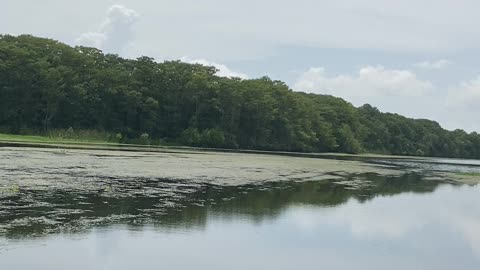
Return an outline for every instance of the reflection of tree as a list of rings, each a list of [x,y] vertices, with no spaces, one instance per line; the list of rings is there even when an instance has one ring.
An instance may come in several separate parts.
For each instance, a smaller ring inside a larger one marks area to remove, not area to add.
[[[248,215],[255,219],[261,219],[265,217],[273,217],[283,209],[291,205],[299,204],[326,207],[334,207],[347,202],[350,198],[354,198],[362,202],[372,199],[377,196],[385,196],[399,194],[405,192],[413,192],[422,193],[433,192],[441,182],[422,180],[422,176],[415,174],[407,174],[397,177],[390,177],[380,176],[373,174],[367,174],[359,176],[349,176],[346,180],[338,181],[316,181],[295,183],[295,182],[284,183],[280,182],[276,182],[260,186],[228,187],[221,190],[218,195],[211,195],[217,202],[209,207],[210,210],[223,215],[228,214],[237,215],[239,214]],[[221,201],[225,198],[234,198],[231,200]]]
[[[37,235],[43,235],[47,233],[81,231],[96,226],[119,224],[131,226],[142,226],[149,223],[161,229],[192,228],[203,228],[210,215],[229,218],[245,217],[256,222],[266,219],[273,219],[287,207],[298,204],[326,207],[334,207],[342,204],[353,198],[361,202],[373,199],[377,196],[390,196],[406,192],[428,193],[435,190],[442,182],[423,180],[420,174],[407,174],[396,177],[388,177],[371,174],[349,176],[340,181],[282,182],[273,182],[261,185],[229,186],[225,187],[208,185],[187,187],[183,186],[185,190],[178,189],[174,192],[168,192],[152,194],[135,192],[135,186],[130,186],[120,195],[109,192],[109,188],[101,192],[46,191],[24,192],[0,200],[0,233],[13,238]],[[167,181],[164,185],[174,184]],[[145,185],[144,181],[137,185]]]

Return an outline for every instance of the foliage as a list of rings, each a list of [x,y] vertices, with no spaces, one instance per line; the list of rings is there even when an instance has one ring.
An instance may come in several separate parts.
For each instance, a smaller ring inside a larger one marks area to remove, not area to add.
[[[151,58],[125,59],[113,54],[105,54],[96,48],[72,47],[53,40],[24,35],[18,36],[0,35],[0,131],[15,134],[39,134],[48,135],[53,132],[64,132],[55,136],[74,139],[83,136],[93,137],[110,141],[144,143],[167,142],[194,146],[310,152],[338,152],[357,153],[362,151],[391,154],[475,158],[480,158],[480,136],[476,133],[468,133],[458,130],[452,132],[442,129],[438,123],[427,120],[414,120],[396,114],[382,113],[368,104],[358,108],[339,98],[330,96],[293,92],[285,83],[264,77],[250,80],[217,77],[215,68],[176,61],[156,62]],[[83,130],[88,130],[93,134],[77,134]]]

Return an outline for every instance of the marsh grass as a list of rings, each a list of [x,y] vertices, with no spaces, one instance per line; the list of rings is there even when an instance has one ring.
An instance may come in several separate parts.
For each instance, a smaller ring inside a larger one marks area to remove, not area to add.
[[[96,143],[112,143],[114,142],[109,135],[87,131],[83,131],[74,133],[68,133],[67,130],[57,130],[50,132],[46,135],[20,135],[6,134],[0,133],[0,140],[3,141],[28,142],[47,143],[53,143],[64,142],[73,143],[77,142]]]

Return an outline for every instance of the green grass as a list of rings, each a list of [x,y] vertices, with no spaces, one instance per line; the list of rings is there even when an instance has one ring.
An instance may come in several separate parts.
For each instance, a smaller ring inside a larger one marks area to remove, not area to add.
[[[77,139],[71,138],[65,138],[53,136],[26,135],[20,135],[4,134],[0,133],[0,141],[7,142],[13,142],[36,143],[76,143],[80,144],[85,143],[108,144],[116,144],[106,140],[90,138],[81,138]]]
[[[182,148],[189,148],[171,144],[161,144],[153,141],[152,144],[144,144],[138,141],[134,141],[126,143],[122,143],[109,140],[112,136],[106,133],[91,131],[80,131],[65,137],[65,132],[61,130],[57,130],[52,132],[51,132],[49,136],[35,135],[19,135],[0,133],[0,143],[28,144],[29,145],[61,145],[62,147],[75,146],[75,148],[80,147],[88,147],[86,148],[95,147],[122,147],[151,148],[173,148],[177,147]]]
[[[381,158],[386,159],[390,158],[415,159],[423,159],[426,157],[401,156],[367,153],[356,154],[332,153],[294,153],[278,151],[247,150],[237,149],[218,149],[198,147],[192,147],[161,141],[152,141],[148,144],[144,144],[137,140],[133,140],[126,142],[116,142],[111,139],[115,140],[115,136],[109,133],[92,130],[71,130],[57,129],[49,132],[49,135],[19,135],[0,133],[0,143],[12,143],[34,145],[38,146],[45,145],[54,145],[67,148],[69,147],[94,148],[111,148],[116,149],[120,147],[144,149],[150,148],[155,149],[164,149],[199,150],[237,152],[267,154],[273,154],[299,156],[321,157],[328,156],[351,157],[376,158]],[[460,173],[456,176],[471,177],[480,177],[480,174],[472,173]]]
[[[352,157],[379,158],[407,158],[411,159],[416,157],[405,157],[364,153],[357,155],[337,153],[294,153],[278,151],[247,150],[237,149],[220,149],[196,147],[184,146],[178,144],[174,144],[162,142],[154,142],[151,144],[142,144],[137,142],[131,143],[123,143],[113,142],[108,140],[109,134],[92,131],[77,131],[73,134],[69,134],[70,138],[66,138],[64,129],[50,132],[51,136],[29,135],[16,135],[0,133],[0,143],[8,143],[27,144],[30,146],[49,146],[80,149],[113,149],[117,150],[119,147],[123,149],[135,149],[141,151],[148,149],[153,151],[180,150],[193,150],[214,151],[246,153],[269,154],[292,156],[309,157],[337,156]],[[101,140],[102,136],[106,139]]]

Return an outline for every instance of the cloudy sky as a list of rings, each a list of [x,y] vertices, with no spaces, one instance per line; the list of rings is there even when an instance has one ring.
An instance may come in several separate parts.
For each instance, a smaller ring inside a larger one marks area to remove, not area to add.
[[[214,65],[220,70],[219,75],[252,78],[267,75],[274,79],[286,81],[294,90],[330,94],[342,97],[358,106],[368,102],[384,111],[399,113],[410,117],[434,119],[448,129],[462,128],[468,131],[480,131],[480,79],[480,0],[394,0],[390,1],[378,0],[297,0],[293,1],[253,0],[234,1],[226,0],[124,0],[120,2],[111,0],[84,0],[80,2],[67,0],[0,0],[0,33],[17,34],[25,33],[57,39],[72,45],[78,44],[99,47],[105,51],[133,58],[143,55],[154,57],[159,61],[175,59]]]

